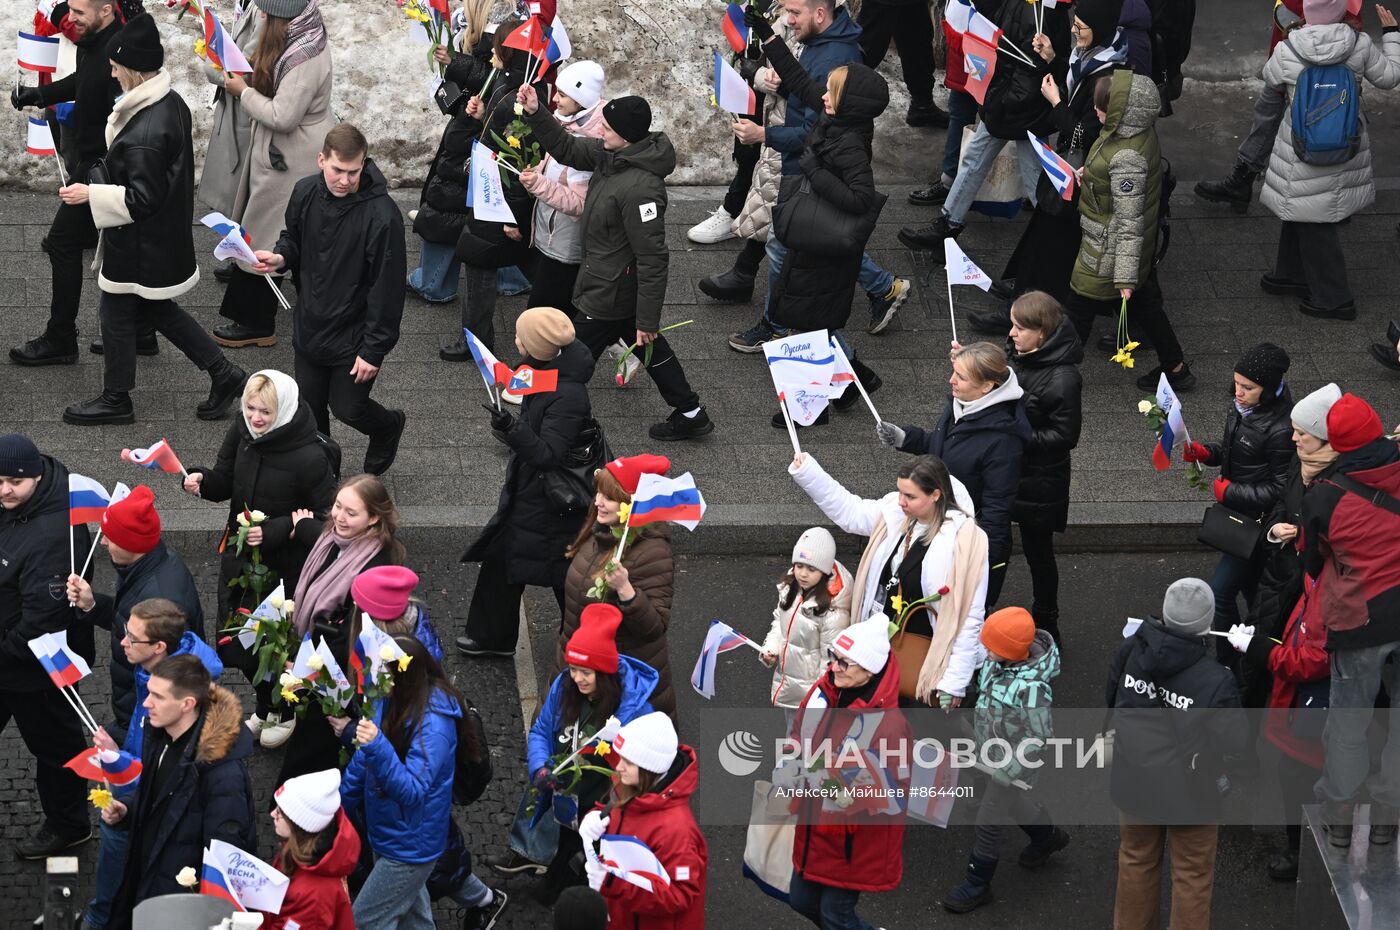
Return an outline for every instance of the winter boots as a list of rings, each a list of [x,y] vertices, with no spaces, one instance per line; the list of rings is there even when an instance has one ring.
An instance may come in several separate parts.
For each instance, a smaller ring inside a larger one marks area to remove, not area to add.
[[[1252,198],[1254,182],[1260,173],[1245,162],[1237,160],[1230,175],[1223,180],[1199,182],[1194,189],[1197,196],[1209,201],[1229,204],[1234,212],[1245,213]]]
[[[968,913],[992,900],[990,883],[998,864],[998,860],[981,858],[974,853],[969,859],[965,880],[953,889],[941,903],[948,912],[959,914]]]
[[[1032,841],[1022,850],[1017,862],[1022,868],[1034,869],[1045,865],[1053,854],[1065,848],[1070,843],[1070,835],[1062,829],[1051,825],[1037,825],[1023,828]]]

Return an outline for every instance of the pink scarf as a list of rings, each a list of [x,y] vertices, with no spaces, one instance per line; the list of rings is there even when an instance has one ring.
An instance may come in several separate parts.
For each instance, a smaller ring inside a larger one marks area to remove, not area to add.
[[[305,636],[315,621],[329,620],[341,606],[349,593],[352,581],[379,552],[382,546],[377,538],[367,535],[352,539],[343,539],[332,528],[318,538],[307,558],[295,591],[294,625],[299,636]],[[333,546],[340,550],[338,556],[320,574],[315,573],[330,557]]]

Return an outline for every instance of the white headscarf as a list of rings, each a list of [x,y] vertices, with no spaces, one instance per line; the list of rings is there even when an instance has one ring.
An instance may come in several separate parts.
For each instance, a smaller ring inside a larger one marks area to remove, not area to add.
[[[277,397],[277,410],[272,424],[261,433],[256,432],[248,421],[246,411],[243,411],[244,420],[250,434],[257,438],[263,437],[288,424],[294,416],[299,406],[299,387],[291,376],[274,369],[264,369],[255,373],[252,377],[265,376],[272,384]]]

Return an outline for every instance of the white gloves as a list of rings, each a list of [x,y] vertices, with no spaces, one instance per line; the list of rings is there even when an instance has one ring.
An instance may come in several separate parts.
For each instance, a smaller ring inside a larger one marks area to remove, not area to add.
[[[578,832],[581,839],[584,843],[591,845],[596,844],[607,829],[607,817],[602,811],[594,810],[586,814],[582,819],[579,825]]]
[[[1228,632],[1228,641],[1235,650],[1241,653],[1246,652],[1253,637],[1255,627],[1252,625],[1234,624]]]
[[[906,437],[905,431],[898,426],[887,421],[881,421],[877,428],[877,435],[881,443],[896,449],[902,446]]]
[[[600,889],[608,873],[605,867],[593,856],[585,855],[585,871],[589,887],[596,891]]]

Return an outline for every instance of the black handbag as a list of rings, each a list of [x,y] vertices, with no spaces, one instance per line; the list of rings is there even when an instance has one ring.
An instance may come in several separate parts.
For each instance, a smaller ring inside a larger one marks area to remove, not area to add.
[[[783,245],[792,250],[833,257],[843,257],[861,254],[876,226],[888,196],[877,191],[873,206],[863,215],[849,214],[818,195],[812,188],[810,178],[803,175],[782,177],[778,200],[773,211],[773,230]]]
[[[558,467],[546,470],[541,474],[546,501],[560,514],[586,511],[595,496],[594,472],[613,458],[603,428],[596,420],[589,418],[584,423],[573,446]]]
[[[1263,531],[1262,522],[1259,518],[1246,516],[1217,502],[1206,509],[1198,535],[1198,541],[1225,554],[1244,560],[1249,559],[1253,554]]]
[[[455,115],[468,98],[461,86],[453,81],[444,79],[434,91],[433,98],[440,111],[445,115]]]
[[[1036,209],[1050,216],[1061,216],[1071,212],[1077,212],[1078,196],[1078,184],[1076,180],[1075,194],[1066,201],[1056,189],[1045,172],[1041,171],[1036,190]],[[1074,170],[1083,167],[1085,153],[1082,146],[1083,130],[1083,123],[1076,123],[1068,150],[1060,155]]]

